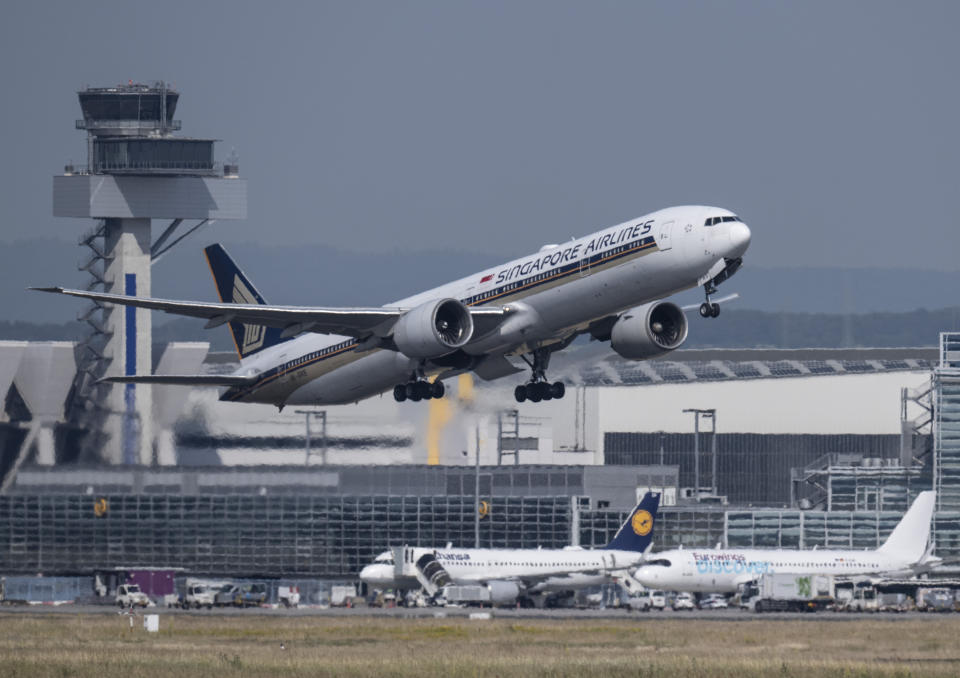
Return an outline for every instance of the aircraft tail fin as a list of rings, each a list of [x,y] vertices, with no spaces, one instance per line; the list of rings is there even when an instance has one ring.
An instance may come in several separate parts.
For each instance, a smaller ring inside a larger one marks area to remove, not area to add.
[[[205,248],[204,252],[218,291],[219,298],[223,303],[256,304],[265,305],[267,302],[220,244],[214,244]],[[227,320],[238,355],[241,360],[268,347],[281,343],[290,338],[282,338],[282,329],[242,323]]]
[[[884,543],[878,550],[886,555],[902,559],[910,563],[917,563],[924,559],[931,530],[931,521],[935,505],[936,495],[935,491],[924,491],[918,495],[909,509]]]
[[[660,499],[660,492],[647,492],[641,501],[635,508],[610,543],[602,548],[617,550],[644,552],[650,547],[652,540],[657,511]]]

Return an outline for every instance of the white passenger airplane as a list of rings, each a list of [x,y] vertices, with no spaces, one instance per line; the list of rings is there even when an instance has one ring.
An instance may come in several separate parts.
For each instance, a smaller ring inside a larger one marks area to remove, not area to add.
[[[813,574],[851,576],[884,574],[903,577],[931,563],[927,549],[935,500],[935,491],[926,491],[919,494],[907,512],[882,545],[875,550],[764,550],[760,549],[672,550],[651,554],[645,564],[637,569],[632,576],[645,587],[703,593],[734,593],[741,584],[756,580],[764,573]]]
[[[107,378],[113,382],[228,386],[220,400],[277,404],[341,404],[355,402],[391,389],[397,401],[443,397],[443,378],[470,371],[488,381],[521,371],[505,358],[520,355],[533,372],[528,382],[515,388],[516,401],[562,398],[566,389],[562,382],[549,383],[546,374],[551,353],[565,348],[581,333],[609,342],[614,351],[628,359],[645,360],[679,348],[689,331],[683,310],[662,298],[701,285],[707,296],[699,311],[703,317],[717,317],[720,308],[711,298],[718,285],[738,270],[751,239],[750,229],[732,212],[715,207],[687,206],[664,209],[561,245],[545,245],[539,252],[379,308],[294,307],[269,305],[219,244],[205,249],[222,303],[168,300],[59,288],[34,288],[42,291],[208,319],[207,328],[229,323],[241,364],[233,375],[126,375]]]
[[[412,547],[398,547],[380,554],[373,563],[362,568],[360,579],[373,587],[409,590],[423,586],[431,595],[444,586],[478,584],[488,586],[493,602],[510,603],[522,595],[541,592],[574,590],[610,582],[610,573],[634,567],[641,563],[650,544],[661,493],[647,492],[608,545],[597,549],[570,547],[562,549],[467,549]]]

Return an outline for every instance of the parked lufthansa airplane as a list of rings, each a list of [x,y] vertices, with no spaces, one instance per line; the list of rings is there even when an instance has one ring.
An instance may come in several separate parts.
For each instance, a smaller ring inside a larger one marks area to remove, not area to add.
[[[641,563],[650,544],[661,493],[648,492],[634,509],[608,545],[595,549],[572,547],[561,549],[468,549],[413,547],[397,547],[381,554],[361,571],[360,580],[379,588],[413,589],[422,586],[431,594],[447,585],[481,584],[487,586],[495,602],[511,602],[521,595],[550,591],[579,589],[609,582],[611,573],[633,567]]]
[[[520,371],[505,356],[521,356],[532,372],[528,382],[515,388],[518,402],[563,398],[564,384],[546,379],[550,356],[584,333],[609,342],[618,355],[635,360],[649,359],[680,347],[689,331],[683,310],[663,298],[683,290],[703,285],[707,299],[698,309],[703,317],[717,317],[721,300],[710,301],[718,285],[738,270],[751,239],[750,229],[732,212],[715,207],[685,206],[664,209],[561,245],[545,245],[539,252],[379,308],[298,307],[269,305],[219,244],[205,249],[221,302],[178,301],[56,288],[39,289],[88,299],[208,319],[207,327],[229,324],[241,363],[235,375],[130,375],[109,377],[114,382],[228,386],[221,400],[278,404],[339,404],[355,402],[391,389],[397,401],[443,397],[443,378],[470,371],[488,381]]]
[[[847,576],[876,575],[908,576],[932,563],[927,549],[935,501],[935,491],[926,491],[919,494],[907,512],[882,545],[875,550],[846,550],[678,549],[651,554],[647,562],[632,574],[644,587],[694,592],[734,593],[740,585],[755,580],[765,573],[814,574]]]

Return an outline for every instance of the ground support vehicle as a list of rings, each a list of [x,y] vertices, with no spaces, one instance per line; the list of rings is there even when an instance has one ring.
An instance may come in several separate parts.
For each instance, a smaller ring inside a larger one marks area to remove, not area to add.
[[[189,584],[186,589],[186,592],[181,602],[182,609],[199,609],[203,606],[210,610],[214,605],[214,598],[217,590],[210,586],[205,584]]]
[[[687,592],[681,592],[677,594],[672,603],[672,609],[676,611],[679,610],[694,610],[696,606],[694,596]]]
[[[298,607],[300,600],[300,595],[299,586],[278,586],[278,600],[285,608]]]
[[[234,600],[235,605],[243,608],[259,606],[265,603],[267,594],[266,584],[260,583],[248,583],[240,586]]]
[[[838,604],[835,609],[851,612],[879,612],[879,602],[876,588],[868,581],[854,583],[850,597],[846,598],[842,604]]]
[[[151,602],[148,596],[140,590],[139,584],[123,584],[118,586],[115,601],[118,606],[122,608],[135,607],[133,606],[145,607],[149,606]]]
[[[918,588],[917,593],[917,609],[922,611],[935,612],[944,612],[953,611],[955,607],[954,594],[949,588]]]
[[[221,607],[234,605],[239,589],[238,585],[232,584],[225,584],[214,594],[214,606]]]
[[[631,610],[648,611],[653,609],[664,610],[666,606],[666,597],[664,592],[659,590],[645,590],[634,596],[629,599],[628,605]]]
[[[700,609],[728,609],[729,604],[726,598],[723,594],[713,593],[702,598],[699,605]]]
[[[815,611],[832,607],[835,599],[835,586],[834,577],[827,575],[807,575],[770,573],[761,575],[755,584],[747,584],[741,587],[740,597],[742,606],[757,612],[772,611]]]

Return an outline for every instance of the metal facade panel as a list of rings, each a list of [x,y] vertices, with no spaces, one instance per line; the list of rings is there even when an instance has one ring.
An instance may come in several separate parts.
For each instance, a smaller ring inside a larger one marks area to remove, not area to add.
[[[84,218],[245,219],[247,215],[247,183],[245,179],[230,179],[214,177],[192,177],[188,176],[160,177],[93,175],[54,176],[53,193],[54,216]]]
[[[717,437],[717,480],[719,494],[727,496],[730,502],[766,505],[788,505],[790,501],[790,487],[791,469],[805,466],[830,453],[860,454],[867,457],[898,458],[900,439],[897,435],[825,434],[777,434],[719,433]],[[666,464],[680,466],[680,487],[694,486],[694,433],[612,433],[605,434],[604,445],[605,457],[607,464],[644,465]],[[700,434],[700,463],[701,485],[710,486],[710,434]]]

